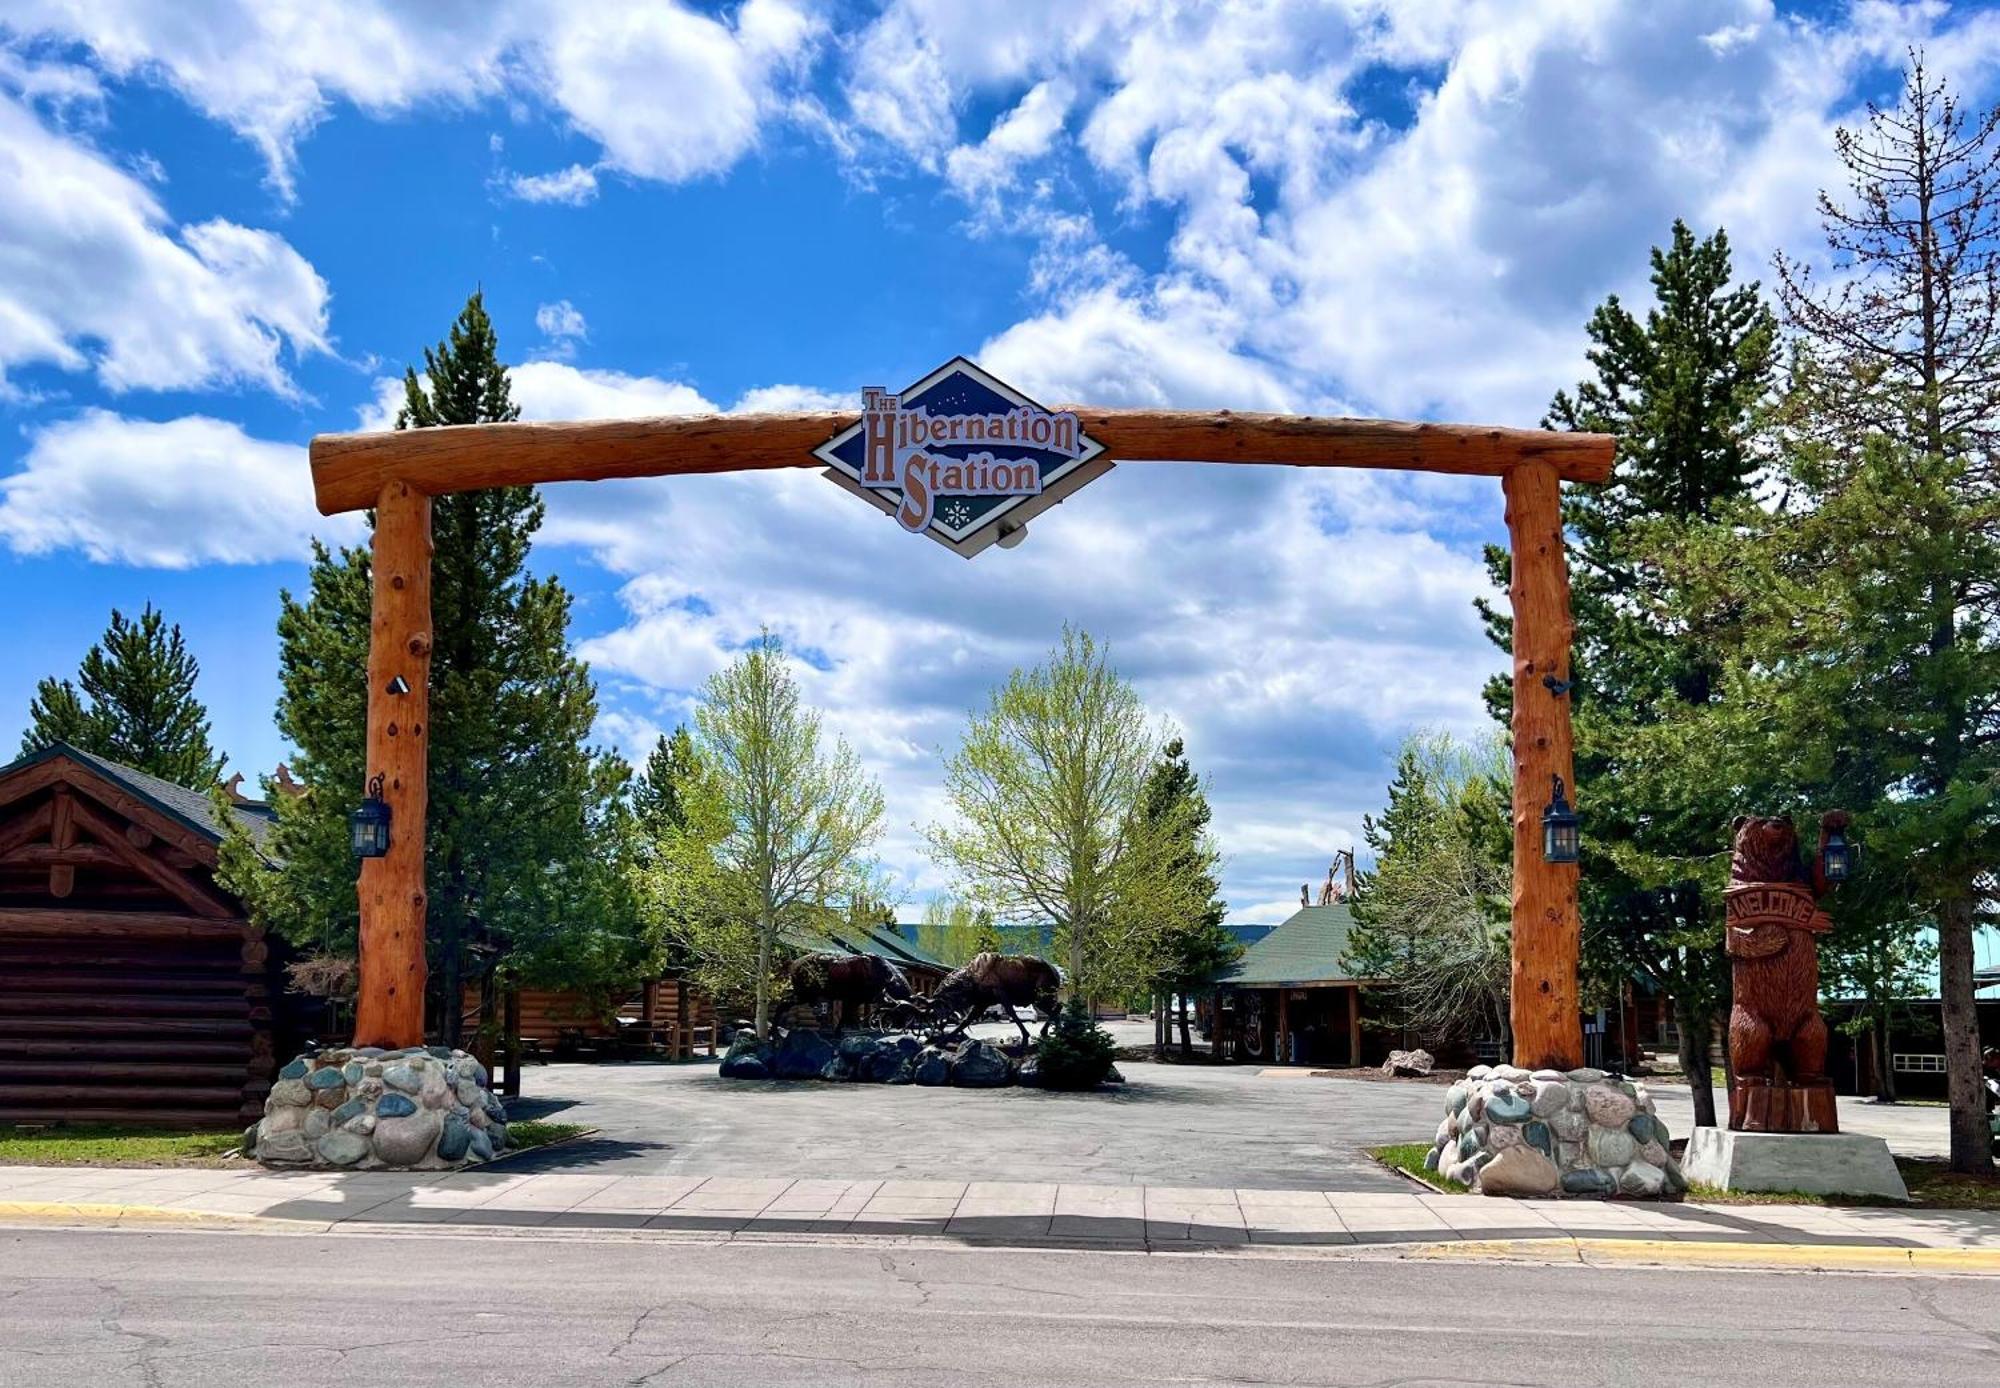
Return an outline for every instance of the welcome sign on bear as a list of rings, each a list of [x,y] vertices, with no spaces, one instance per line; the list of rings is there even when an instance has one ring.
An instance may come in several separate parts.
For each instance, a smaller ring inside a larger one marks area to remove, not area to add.
[[[967,558],[996,542],[1007,548],[1023,536],[1027,521],[1111,469],[1101,444],[1087,436],[1073,411],[1049,411],[960,356],[898,394],[873,386],[863,388],[863,418],[814,451],[829,467],[825,476],[891,515],[908,531],[926,535]]]

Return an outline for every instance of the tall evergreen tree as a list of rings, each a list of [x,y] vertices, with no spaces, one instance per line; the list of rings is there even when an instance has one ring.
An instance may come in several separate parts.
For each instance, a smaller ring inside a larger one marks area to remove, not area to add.
[[[194,695],[200,667],[186,647],[179,624],[168,627],[162,614],[148,604],[135,621],[114,609],[106,633],[84,656],[75,683],[50,677],[40,681],[29,710],[29,726],[21,744],[25,754],[58,740],[192,789],[205,790],[214,784],[225,760],[210,744],[211,727],[205,705]]]
[[[434,964],[436,1027],[448,1044],[462,1039],[460,992],[469,976],[489,985],[502,961],[515,978],[553,976],[573,982],[627,970],[643,950],[620,857],[633,838],[624,764],[585,746],[596,712],[594,684],[566,645],[571,598],[557,579],[533,577],[525,563],[545,509],[533,487],[513,487],[439,497],[433,502],[433,611],[427,852],[428,928]],[[251,886],[251,896],[284,933],[334,949],[350,948],[356,922],[355,871],[345,843],[344,817],[365,781],[365,671],[370,619],[369,551],[316,547],[306,599],[282,595],[279,723],[312,794],[279,803],[276,851],[284,866]],[[408,370],[398,428],[511,421],[519,417],[481,296],[474,294],[442,344],[425,351],[425,373]]]
[[[1839,284],[1823,291],[1797,262],[1781,261],[1784,304],[1803,346],[1796,419],[1805,438],[1791,462],[1800,500],[1820,513],[1781,537],[1794,558],[1792,627],[1835,610],[1847,625],[1822,632],[1829,648],[1855,661],[1834,689],[1825,687],[1826,663],[1795,666],[1801,683],[1873,733],[1876,863],[1900,853],[1910,895],[1935,914],[1954,1169],[1989,1169],[1974,972],[1974,928],[2000,914],[2000,657],[2000,336],[2000,105],[1971,118],[1913,50],[1896,107],[1870,107],[1863,125],[1838,132],[1837,150],[1850,178],[1850,200],[1821,194],[1822,226]]]
[[[1177,884],[1165,897],[1177,906],[1158,937],[1157,987],[1175,998],[1182,1057],[1193,1056],[1187,1003],[1190,995],[1208,989],[1215,974],[1241,958],[1242,946],[1223,924],[1227,911],[1214,870],[1219,858],[1206,829],[1213,815],[1200,782],[1186,756],[1183,740],[1176,735],[1164,745],[1141,794],[1140,811],[1166,842],[1158,870],[1175,878]]]
[[[700,759],[692,736],[685,725],[677,725],[671,735],[660,734],[633,788],[633,808],[640,828],[655,840],[672,831],[685,830],[689,821],[689,782],[700,774]]]
[[[1567,489],[1563,507],[1572,571],[1576,769],[1587,829],[1581,893],[1588,967],[1617,987],[1635,972],[1670,992],[1677,1010],[1684,1062],[1696,1080],[1708,1073],[1708,1036],[1725,991],[1719,892],[1677,891],[1694,859],[1715,860],[1732,807],[1716,804],[1714,775],[1674,774],[1709,766],[1701,747],[1678,734],[1683,715],[1721,697],[1718,674],[1740,610],[1722,602],[1698,608],[1677,601],[1673,576],[1657,555],[1662,534],[1705,523],[1748,494],[1764,458],[1758,437],[1773,378],[1776,321],[1755,283],[1735,284],[1727,238],[1721,230],[1703,240],[1677,220],[1667,246],[1651,251],[1653,305],[1641,320],[1614,295],[1597,308],[1587,327],[1594,376],[1554,398],[1544,427],[1610,433],[1618,439],[1615,474],[1607,486]],[[1482,601],[1489,634],[1505,649],[1512,638],[1509,619]],[[1498,677],[1488,686],[1488,705],[1502,717],[1511,706],[1511,684]],[[1714,1125],[1713,1094],[1698,1081],[1694,1087],[1697,1124]],[[1487,552],[1495,581],[1508,581],[1508,555],[1497,548]]]

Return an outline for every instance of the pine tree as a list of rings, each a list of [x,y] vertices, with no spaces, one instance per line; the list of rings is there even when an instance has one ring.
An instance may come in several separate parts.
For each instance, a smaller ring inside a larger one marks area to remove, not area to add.
[[[163,615],[148,604],[136,621],[114,609],[106,633],[83,657],[76,682],[46,678],[39,683],[29,711],[30,724],[22,743],[24,754],[58,740],[192,789],[204,790],[214,784],[225,760],[210,744],[211,727],[205,705],[194,695],[200,667],[186,647],[179,625],[167,626]]]
[[[1714,804],[1715,769],[1701,746],[1680,734],[1686,717],[1721,697],[1719,675],[1740,609],[1727,603],[1683,604],[1658,550],[1675,532],[1705,525],[1748,495],[1765,457],[1759,436],[1773,378],[1776,323],[1756,284],[1735,284],[1728,242],[1722,230],[1701,241],[1677,220],[1668,245],[1651,251],[1653,305],[1641,321],[1614,294],[1595,310],[1587,328],[1594,376],[1554,398],[1544,426],[1613,434],[1618,439],[1616,471],[1608,486],[1567,488],[1564,509],[1572,572],[1573,682],[1577,780],[1587,815],[1581,898],[1588,968],[1616,988],[1637,972],[1673,997],[1690,1078],[1708,1074],[1708,1036],[1728,979],[1720,955],[1720,892],[1679,891],[1691,860],[1712,858],[1730,812]],[[1499,676],[1487,688],[1488,705],[1503,718],[1511,705],[1511,684]],[[1490,636],[1505,649],[1512,635],[1506,617],[1482,601]],[[1694,1087],[1697,1124],[1714,1125],[1713,1095],[1698,1081]],[[1509,566],[1505,550],[1488,549],[1489,570],[1504,586]]]
[[[1240,959],[1243,947],[1223,925],[1227,912],[1214,871],[1219,858],[1206,830],[1213,815],[1200,782],[1187,759],[1183,740],[1175,736],[1163,746],[1142,793],[1140,812],[1168,842],[1160,869],[1178,881],[1168,899],[1188,903],[1168,922],[1159,939],[1158,988],[1176,998],[1182,1057],[1193,1056],[1187,1003],[1190,994],[1210,988],[1214,975]]]
[[[1800,444],[1793,476],[1805,501],[1824,513],[1790,537],[1832,568],[1796,570],[1802,598],[1840,611],[1850,625],[1826,637],[1862,664],[1841,691],[1864,702],[1833,705],[1877,728],[1877,833],[1907,855],[1908,885],[1917,901],[1935,912],[1954,1170],[1990,1169],[1974,974],[1974,925],[2000,912],[2000,817],[1992,787],[2000,780],[2000,476],[2000,106],[1970,119],[1914,49],[1895,108],[1870,107],[1862,127],[1838,131],[1837,150],[1850,178],[1850,202],[1821,193],[1821,220],[1839,287],[1823,291],[1796,261],[1780,262],[1784,306],[1803,343],[1796,422],[1818,450]]]
[[[700,774],[700,759],[692,736],[684,724],[677,725],[672,734],[659,736],[633,789],[633,809],[640,827],[651,837],[658,838],[671,831],[684,830],[688,822],[687,796],[689,781]]]
[[[513,487],[439,497],[433,502],[433,612],[427,853],[428,927],[435,964],[437,1028],[448,1045],[462,1039],[460,993],[469,973],[488,991],[502,961],[512,977],[577,983],[628,974],[643,951],[623,857],[636,841],[623,763],[585,746],[596,712],[594,683],[566,646],[571,599],[558,580],[533,577],[525,565],[544,508],[533,487]],[[368,551],[316,547],[305,600],[282,595],[280,725],[312,794],[280,804],[276,848],[285,866],[251,893],[285,934],[333,949],[350,948],[356,922],[355,871],[345,845],[344,818],[365,780],[365,670],[370,616]],[[444,343],[425,351],[425,375],[408,370],[398,428],[511,421],[519,417],[480,294],[473,295]]]
[[[1357,975],[1387,980],[1394,1010],[1390,1022],[1430,1044],[1482,1033],[1506,1041],[1509,1027],[1510,941],[1507,894],[1511,837],[1500,739],[1469,745],[1443,733],[1419,733],[1405,741],[1382,818],[1364,818],[1364,839],[1375,852],[1374,866],[1359,879],[1348,958]]]

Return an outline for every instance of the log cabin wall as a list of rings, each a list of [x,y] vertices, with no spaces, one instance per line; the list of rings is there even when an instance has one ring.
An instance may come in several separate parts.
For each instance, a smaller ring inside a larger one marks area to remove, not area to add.
[[[0,769],[0,1124],[52,1122],[232,1127],[260,1115],[274,1069],[272,959],[261,931],[247,922],[242,905],[213,881],[220,832],[205,796],[60,746]]]

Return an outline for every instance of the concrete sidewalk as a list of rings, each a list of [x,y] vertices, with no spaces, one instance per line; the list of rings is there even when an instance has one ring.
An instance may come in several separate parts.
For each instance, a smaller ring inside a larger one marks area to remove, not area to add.
[[[1410,1191],[1397,1193],[897,1180],[784,1179],[516,1172],[502,1168],[451,1173],[275,1173],[262,1170],[0,1167],[0,1221],[63,1222],[260,1219],[322,1229],[397,1226],[652,1231],[723,1237],[770,1235],[922,1237],[1019,1246],[1137,1247],[1164,1251],[1275,1245],[1330,1247],[1410,1243],[1472,1252],[1491,1245],[1564,1239],[1744,1246],[1741,1251],[1955,1250],[1970,1270],[2000,1270],[2000,1212],[1511,1200]]]

